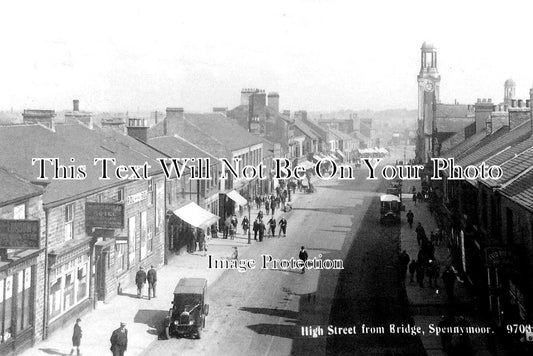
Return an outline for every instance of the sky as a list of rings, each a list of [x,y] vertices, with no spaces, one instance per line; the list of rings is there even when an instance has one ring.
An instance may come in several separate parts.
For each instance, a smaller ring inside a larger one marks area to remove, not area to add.
[[[533,84],[533,51],[531,44],[533,6],[526,1],[382,1],[254,0],[136,1],[21,1],[0,3],[0,110],[44,109],[71,110],[72,99],[79,99],[81,111],[146,111],[163,110],[167,107],[183,107],[187,111],[211,111],[212,107],[234,107],[239,105],[241,88],[256,88],[279,92],[280,109],[318,111],[417,108],[417,77],[420,66],[420,46],[425,41],[433,43],[438,51],[438,68],[441,75],[441,102],[474,103],[477,98],[491,98],[496,102],[502,101],[504,80],[514,78],[517,98],[529,98],[529,89]]]

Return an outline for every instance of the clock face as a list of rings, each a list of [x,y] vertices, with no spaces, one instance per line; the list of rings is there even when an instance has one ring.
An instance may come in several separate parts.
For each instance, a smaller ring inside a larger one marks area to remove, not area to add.
[[[426,81],[424,86],[425,90],[426,91],[430,92],[434,90],[434,85],[432,81],[426,80],[428,81]]]

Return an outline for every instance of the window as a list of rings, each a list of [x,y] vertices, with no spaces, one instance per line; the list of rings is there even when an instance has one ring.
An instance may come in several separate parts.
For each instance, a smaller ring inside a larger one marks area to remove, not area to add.
[[[69,273],[65,275],[65,279],[64,294],[63,292],[64,299],[63,303],[64,307],[64,311],[65,310],[71,309],[69,308],[74,305],[74,271]]]
[[[53,318],[61,313],[61,296],[62,278],[60,275],[52,284],[50,288],[50,294],[49,298],[50,306],[49,305],[50,313],[50,317]]]
[[[127,270],[127,254],[128,256],[127,249],[127,244],[116,244],[116,248],[117,258],[116,258],[118,266],[118,270],[119,272]]]
[[[25,204],[21,204],[14,207],[14,219],[18,220],[22,220],[26,219],[26,211]]]
[[[66,312],[74,307],[88,297],[88,258],[84,255],[70,261],[50,272],[56,277],[52,277],[49,290],[49,314],[50,320],[56,319]]]
[[[120,188],[117,190],[117,194],[116,198],[117,202],[123,202],[124,198],[124,188]]]
[[[155,195],[154,182],[153,178],[148,181],[148,188],[149,201],[153,206],[155,199]]]
[[[65,240],[71,240],[73,237],[73,228],[74,226],[73,221],[74,209],[74,205],[73,203],[65,206],[64,212],[65,232]]]
[[[147,212],[145,211],[140,213],[140,228],[141,236],[140,238],[141,244],[140,259],[142,260],[146,257],[147,253]]]
[[[77,268],[77,290],[76,301],[78,302],[82,300],[86,297],[87,297],[88,288],[87,269],[87,264],[85,264]],[[119,246],[123,246],[125,245],[121,245]]]
[[[3,343],[7,341],[11,338],[13,334],[12,325],[12,320],[13,300],[12,296],[13,288],[13,276],[10,276],[0,281],[0,343]]]
[[[32,269],[33,268],[29,267],[24,270],[19,271],[17,275],[17,299],[16,324],[17,324],[16,331],[21,331],[31,326],[33,321],[31,317],[32,313],[33,303],[31,303],[32,295]]]
[[[102,203],[103,199],[103,193],[99,193],[101,194],[97,194],[95,198],[95,201],[98,203]]]
[[[135,255],[136,237],[135,235],[136,231],[136,227],[135,216],[128,218],[128,234],[129,256],[129,265],[131,266],[134,264],[135,260]]]
[[[150,227],[147,234],[147,252],[150,253],[153,251],[153,229],[154,228]]]

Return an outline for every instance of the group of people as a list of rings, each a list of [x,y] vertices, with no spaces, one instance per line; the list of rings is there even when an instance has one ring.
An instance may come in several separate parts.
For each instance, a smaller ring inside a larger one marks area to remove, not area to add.
[[[283,237],[286,237],[287,225],[287,220],[283,215],[277,223],[276,219],[272,216],[268,221],[266,226],[263,220],[263,216],[260,211],[253,225],[254,239],[262,242],[266,231],[269,238],[270,237],[276,237],[276,227],[279,227],[278,234],[278,239],[283,233]],[[268,225],[268,231],[266,230]]]
[[[123,356],[125,351],[127,350],[128,342],[128,331],[124,322],[120,322],[120,327],[114,330],[111,335],[110,340],[111,345],[110,350],[114,356]],[[73,328],[72,343],[72,347],[69,355],[73,355],[75,350],[76,350],[78,356],[82,355],[80,349],[82,336],[81,319],[77,318],[76,322]]]
[[[157,271],[155,269],[153,264],[146,274],[142,266],[140,266],[136,274],[135,280],[137,288],[137,296],[139,299],[143,298],[143,292],[144,284],[148,281],[148,298],[150,301],[151,297],[156,298]]]

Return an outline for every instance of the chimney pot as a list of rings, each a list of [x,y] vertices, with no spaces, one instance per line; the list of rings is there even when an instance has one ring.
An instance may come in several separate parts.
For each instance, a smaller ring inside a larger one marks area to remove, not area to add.
[[[75,99],[73,101],[73,111],[77,112],[78,110],[79,112],[79,100]]]
[[[481,103],[481,98],[477,98],[477,103]]]
[[[492,103],[492,99],[490,98],[488,99],[487,100],[488,103]]]

